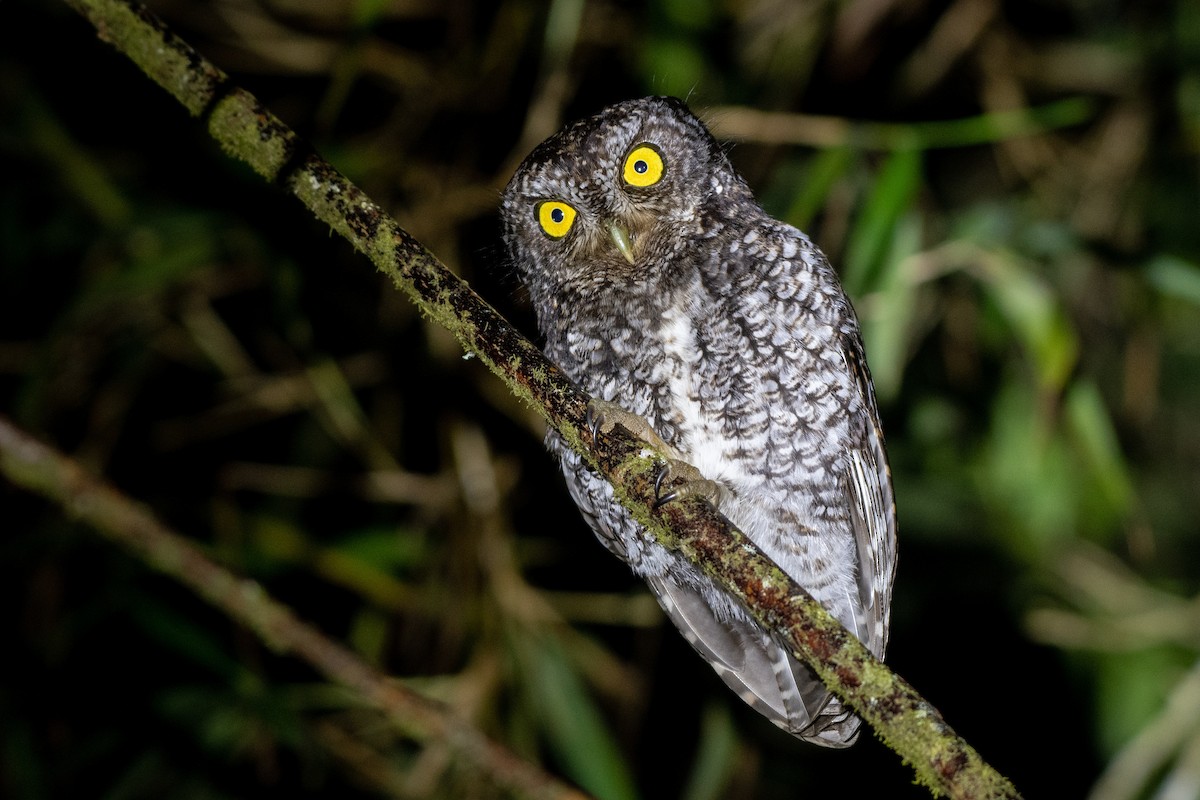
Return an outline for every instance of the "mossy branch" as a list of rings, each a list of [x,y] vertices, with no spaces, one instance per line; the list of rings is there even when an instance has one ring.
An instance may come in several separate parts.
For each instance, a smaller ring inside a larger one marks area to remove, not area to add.
[[[147,10],[123,0],[65,0],[92,21],[102,37],[134,61],[148,75],[206,123],[210,133],[232,157],[245,161],[264,178],[285,188],[371,260],[432,319],[448,329],[519,396],[536,408],[586,460],[615,486],[618,497],[664,546],[681,552],[739,600],[761,624],[778,632],[794,651],[915,770],[918,780],[933,792],[957,798],[1017,798],[1017,791],[946,724],[939,712],[902,679],[889,670],[728,521],[701,500],[687,499],[655,509],[653,480],[658,456],[621,430],[594,443],[584,423],[587,397],[531,344],[357,188],[320,158],[249,93],[231,85],[227,76],[172,33]]]

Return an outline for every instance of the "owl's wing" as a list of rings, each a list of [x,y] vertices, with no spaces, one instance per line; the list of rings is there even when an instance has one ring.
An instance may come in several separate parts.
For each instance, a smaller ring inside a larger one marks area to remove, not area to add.
[[[769,633],[760,628],[741,612],[718,614],[702,589],[667,576],[689,574],[685,564],[675,569],[661,569],[650,574],[637,569],[676,628],[740,698],[779,727],[807,741],[829,747],[847,747],[855,741],[860,723],[807,667],[790,656]],[[619,558],[629,561],[625,540],[618,532],[621,527],[636,528],[636,523],[612,496],[611,485],[584,467],[580,458],[552,431],[546,439],[552,450],[559,452],[570,493],[600,541]],[[706,588],[709,599],[719,591],[711,582]],[[680,559],[678,555],[664,553],[662,557]]]
[[[768,633],[745,619],[722,620],[717,617],[700,589],[660,576],[648,576],[646,580],[665,612],[695,650],[709,663],[724,682],[745,702],[779,727],[807,741],[830,747],[847,747],[856,740],[860,719],[849,713],[811,671],[791,657]]]
[[[858,435],[859,444],[850,451],[847,483],[852,523],[858,554],[858,585],[863,621],[860,639],[877,657],[882,658],[887,644],[892,588],[896,558],[896,523],[894,497],[873,388],[861,343],[856,335],[845,337],[844,352],[847,366],[853,375],[867,414]]]

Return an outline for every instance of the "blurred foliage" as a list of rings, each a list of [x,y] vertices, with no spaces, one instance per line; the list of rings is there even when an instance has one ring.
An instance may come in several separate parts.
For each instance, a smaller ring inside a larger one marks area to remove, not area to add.
[[[525,152],[565,121],[642,93],[678,93],[733,142],[731,156],[773,214],[806,228],[840,267],[862,317],[893,463],[902,534],[890,662],[1029,797],[1196,798],[1200,769],[1200,4],[989,0],[792,2],[356,0],[158,0],[151,7],[312,142],[529,334],[535,326],[499,244],[498,193]],[[199,126],[64,7],[35,0],[0,3],[0,411],[77,458],[374,663],[451,706],[497,739],[601,797],[925,796],[892,754],[868,736],[844,754],[802,746],[742,707],[663,619],[643,588],[590,537],[542,448],[539,422],[298,206],[220,155]],[[436,748],[418,749],[354,702],[39,501],[0,483],[4,665],[0,691],[0,792],[10,797],[487,797],[495,792]]]

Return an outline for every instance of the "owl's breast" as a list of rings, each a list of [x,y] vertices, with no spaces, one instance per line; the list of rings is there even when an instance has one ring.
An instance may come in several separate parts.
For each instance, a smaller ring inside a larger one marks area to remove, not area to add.
[[[835,329],[814,317],[793,299],[780,300],[764,290],[716,296],[698,280],[690,294],[683,294],[661,314],[654,340],[659,351],[654,367],[660,379],[653,394],[650,422],[661,435],[707,477],[725,485],[750,515],[779,518],[785,508],[796,525],[811,527],[846,524],[843,479],[851,432],[850,413],[855,389],[839,348]],[[732,509],[725,509],[737,523],[757,528],[750,519],[738,520]]]
[[[611,289],[600,304],[578,304],[567,323],[547,330],[547,351],[585,391],[644,417],[664,440],[707,477],[724,485],[739,502],[770,510],[788,506],[804,517],[795,524],[809,526],[811,514],[843,514],[842,485],[849,427],[846,410],[854,389],[836,341],[836,326],[814,314],[811,304],[796,293],[782,293],[768,281],[749,281],[742,287],[713,276],[715,271],[691,267],[688,279],[666,291],[620,294]]]

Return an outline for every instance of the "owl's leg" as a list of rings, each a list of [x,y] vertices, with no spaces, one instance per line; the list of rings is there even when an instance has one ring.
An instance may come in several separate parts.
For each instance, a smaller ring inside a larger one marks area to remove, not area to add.
[[[722,487],[716,482],[705,478],[698,469],[686,461],[680,453],[661,438],[645,418],[624,409],[614,402],[593,398],[588,404],[586,421],[595,441],[601,433],[609,434],[618,423],[633,435],[668,456],[655,478],[656,508],[669,502],[689,496],[701,497],[717,507],[722,494]],[[667,483],[681,479],[665,496],[662,492]]]

